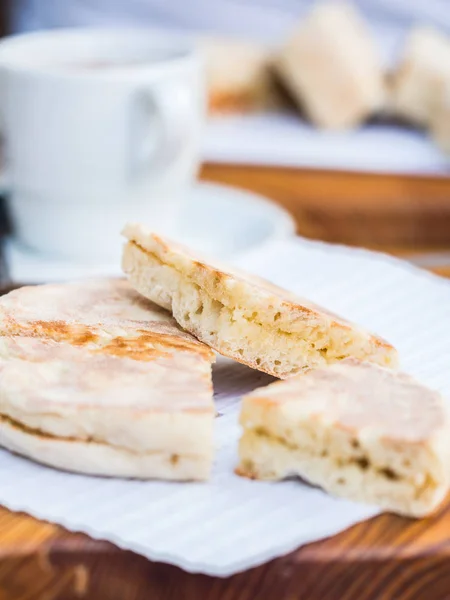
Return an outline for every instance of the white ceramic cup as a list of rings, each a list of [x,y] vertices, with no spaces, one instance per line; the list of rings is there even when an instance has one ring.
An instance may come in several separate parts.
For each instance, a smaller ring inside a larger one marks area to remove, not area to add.
[[[10,209],[15,235],[18,241],[39,252],[82,261],[118,261],[122,245],[120,231],[126,221],[142,221],[159,231],[170,233],[174,228],[185,191],[196,175],[199,162],[199,143],[206,102],[206,95],[201,61],[191,43],[181,37],[150,30],[73,29],[20,35],[0,41],[0,112],[7,153],[6,164],[8,184],[10,188]]]

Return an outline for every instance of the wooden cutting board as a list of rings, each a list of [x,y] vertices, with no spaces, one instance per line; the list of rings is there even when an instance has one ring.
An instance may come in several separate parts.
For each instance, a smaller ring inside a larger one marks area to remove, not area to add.
[[[414,521],[390,515],[383,515],[358,525],[332,538],[308,545],[286,556],[249,571],[224,579],[189,574],[175,567],[153,562],[104,542],[93,540],[84,535],[70,533],[58,526],[38,521],[29,516],[0,509],[0,600],[230,600],[425,600],[450,600],[450,499],[440,512],[429,519]],[[437,256],[439,264],[435,270],[450,278],[450,181],[418,178],[372,176],[209,165],[203,171],[203,178],[251,189],[279,201],[296,216],[298,229],[302,234],[347,243],[361,243],[406,256],[420,253],[422,257]]]
[[[389,515],[380,516],[360,524],[330,539],[307,545],[295,552],[264,565],[226,579],[189,574],[176,567],[152,562],[130,552],[120,550],[109,543],[92,540],[85,535],[68,533],[62,528],[40,522],[28,516],[0,509],[0,600],[7,600],[150,600],[447,600],[450,596],[450,505],[433,518],[415,521]]]

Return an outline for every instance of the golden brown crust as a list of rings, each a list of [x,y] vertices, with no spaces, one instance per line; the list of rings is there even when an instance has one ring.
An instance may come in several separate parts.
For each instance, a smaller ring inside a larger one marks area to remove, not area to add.
[[[70,436],[62,438],[43,431],[37,428],[33,428],[22,423],[4,414],[0,414],[0,421],[7,424],[14,429],[23,433],[25,433],[39,439],[54,440],[64,439],[64,441],[69,442],[74,442],[78,443],[81,441],[75,437],[70,437]],[[93,438],[82,440],[87,443],[91,441],[95,441]]]
[[[175,321],[165,311],[138,295],[123,280],[119,280],[112,286],[109,280],[103,294],[101,285],[88,294],[86,299],[77,308],[81,317],[78,322],[72,311],[71,304],[77,305],[76,291],[81,287],[73,291],[69,289],[62,311],[62,320],[43,320],[30,317],[29,312],[34,300],[39,298],[41,286],[19,289],[0,300],[0,335],[37,338],[62,342],[91,349],[95,352],[149,361],[179,351],[195,353],[210,361],[214,361],[214,354],[210,348],[179,328]],[[101,315],[93,315],[90,319],[88,306],[95,307],[96,303],[104,303],[104,309]],[[111,302],[111,308],[108,313],[108,294],[117,296]],[[60,293],[64,286],[53,286],[54,290]],[[149,321],[134,319],[136,315],[141,319],[147,314]],[[137,306],[138,313],[134,316],[132,309]],[[113,304],[119,300],[117,307]]]
[[[256,473],[249,469],[247,465],[239,465],[234,469],[234,473],[239,476],[244,477],[251,480],[255,480],[258,478]]]
[[[183,275],[188,276],[216,300],[233,309],[233,295],[238,287],[250,309],[247,318],[254,314],[257,319],[261,319],[261,324],[266,323],[288,333],[295,331],[296,321],[303,323],[306,318],[312,326],[326,322],[329,328],[349,331],[362,330],[354,324],[329,310],[310,301],[300,297],[268,281],[258,277],[221,264],[214,265],[181,244],[167,241],[158,235],[150,232],[139,226],[131,224],[126,227],[124,233],[130,243],[142,251],[179,270],[185,268]],[[391,344],[378,335],[364,332],[370,344],[389,353],[395,354],[395,350]],[[245,364],[249,364],[234,353],[230,354],[220,349],[221,353]],[[181,264],[174,264],[177,259]],[[255,363],[248,366],[255,368]]]
[[[166,241],[156,234],[152,234],[154,241],[160,246],[164,253],[182,252],[192,260],[193,268],[198,270],[200,274],[199,279],[208,284],[209,292],[213,286],[217,288],[226,288],[228,283],[238,279],[244,284],[249,284],[256,289],[274,297],[279,301],[278,307],[288,312],[291,317],[316,317],[329,316],[333,321],[332,326],[341,327],[351,329],[352,323],[329,310],[310,301],[299,297],[285,289],[278,286],[269,281],[257,276],[224,266],[216,267],[203,259],[196,258],[191,250],[180,244]],[[133,240],[130,242],[145,252],[152,252],[148,248]],[[381,345],[392,346],[378,336],[373,336]],[[282,314],[278,322],[280,328],[283,323]]]
[[[233,92],[215,91],[213,90],[209,92],[208,101],[208,110],[209,114],[214,115],[240,113],[246,113],[254,111],[258,109],[258,103],[251,92]]]
[[[212,359],[212,351],[208,348],[199,348],[199,345],[178,337],[169,335],[162,335],[159,333],[139,332],[138,337],[128,337],[118,336],[105,345],[95,350],[96,353],[107,354],[140,360],[148,361],[160,357],[166,357],[170,356],[172,352],[177,351],[190,352],[201,355],[207,360]]]

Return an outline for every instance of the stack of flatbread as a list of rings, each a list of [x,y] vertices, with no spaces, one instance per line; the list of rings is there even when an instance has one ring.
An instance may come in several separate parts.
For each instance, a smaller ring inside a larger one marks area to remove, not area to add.
[[[377,504],[388,510],[419,517],[435,509],[448,490],[450,467],[446,441],[450,428],[443,398],[396,370],[398,353],[387,341],[308,301],[257,277],[207,260],[139,225],[131,224],[126,227],[123,268],[130,281],[106,280],[22,288],[0,299],[0,445],[53,467],[99,475],[203,481],[209,477],[213,458],[213,423],[215,414],[212,397],[211,366],[216,352],[283,380],[247,394],[242,403],[239,475],[260,479],[282,479],[296,474],[334,494]]]
[[[416,516],[426,515],[438,506],[449,488],[450,460],[446,439],[450,432],[450,423],[443,398],[396,370],[398,354],[388,342],[310,302],[260,279],[199,257],[184,247],[168,241],[138,225],[129,224],[123,232],[128,240],[123,253],[123,268],[132,286],[145,297],[171,312],[181,327],[221,354],[285,380],[255,391],[243,399],[241,421],[244,431],[240,444],[239,474],[258,479],[280,479],[296,474],[334,494],[376,504],[391,511]]]

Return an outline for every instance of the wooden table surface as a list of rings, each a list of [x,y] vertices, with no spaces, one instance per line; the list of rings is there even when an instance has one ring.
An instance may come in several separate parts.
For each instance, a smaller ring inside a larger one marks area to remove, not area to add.
[[[69,533],[58,526],[38,521],[28,516],[0,509],[0,600],[69,600],[82,598],[96,600],[300,600],[450,600],[450,502],[436,515],[429,519],[414,521],[390,515],[383,515],[358,525],[332,538],[308,545],[287,556],[241,574],[225,579],[188,574],[175,567],[151,562],[130,552],[120,550],[109,543],[91,540],[86,535]],[[247,188],[262,193],[286,206],[296,218],[299,234],[333,241],[364,245],[408,257],[443,275],[450,277],[450,179],[419,178],[209,165],[203,169],[202,178]]]

